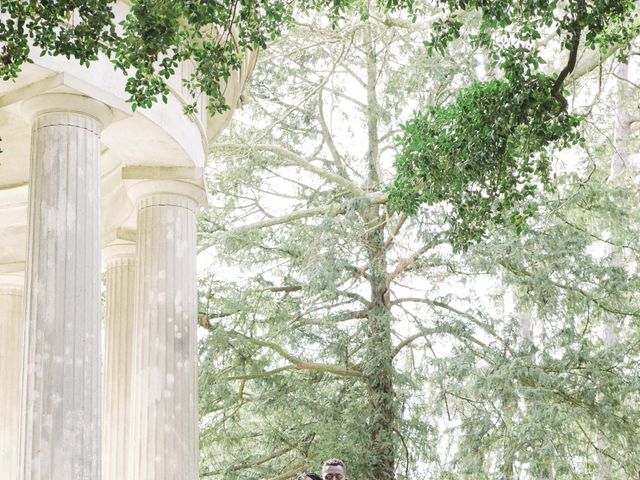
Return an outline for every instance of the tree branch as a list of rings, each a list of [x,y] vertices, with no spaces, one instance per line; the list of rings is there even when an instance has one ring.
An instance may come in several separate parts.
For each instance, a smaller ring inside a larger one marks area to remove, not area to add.
[[[562,87],[563,83],[569,74],[575,69],[582,31],[582,27],[578,27],[581,17],[580,13],[576,13],[574,21],[576,28],[576,30],[571,41],[571,47],[568,61],[564,68],[562,69],[552,87],[552,95],[560,104],[564,112],[568,109],[568,103],[562,92]],[[578,0],[579,7],[584,9],[584,0]]]
[[[398,276],[405,272],[414,268],[419,258],[439,243],[440,239],[440,236],[435,236],[431,241],[426,244],[413,254],[408,257],[400,259],[393,272],[389,273],[387,279],[388,283],[390,283]]]
[[[282,346],[275,343],[259,339],[253,337],[249,337],[238,332],[228,332],[231,336],[235,336],[243,339],[253,344],[261,347],[270,349],[291,363],[290,369],[305,370],[315,370],[342,376],[354,376],[359,377],[363,376],[362,372],[358,370],[345,368],[333,365],[310,362],[306,362],[287,352]]]
[[[260,144],[248,145],[227,143],[229,144],[215,144],[210,149],[210,153],[243,152],[262,151],[274,153],[280,157],[289,161],[293,164],[302,168],[342,187],[356,196],[361,196],[366,195],[364,191],[356,185],[342,176],[333,173],[315,166],[295,153],[278,146],[267,144]]]
[[[501,337],[494,329],[471,314],[457,309],[443,302],[426,298],[414,297],[408,297],[404,298],[399,298],[392,301],[390,305],[396,305],[405,302],[410,302],[423,303],[442,309],[447,310],[468,320],[480,328],[500,342],[507,351],[513,355],[515,355],[515,351]],[[473,343],[479,343],[475,341]]]
[[[305,319],[300,316],[292,321],[295,323],[302,323],[306,325],[324,325],[328,323],[336,323],[350,320],[357,319],[367,318],[368,314],[368,310],[359,310],[355,311],[342,312],[338,314],[332,315],[326,318],[316,319]]]
[[[330,91],[332,95],[334,95],[352,103],[362,110],[364,112],[366,109],[366,105],[362,102],[353,97],[335,89],[328,89],[327,87],[327,91]]]
[[[626,316],[640,317],[638,310],[634,311],[623,311],[609,306],[603,303],[602,300],[594,298],[593,296],[586,291],[578,287],[566,285],[548,278],[549,283],[554,286],[563,290],[577,292],[589,301],[593,302],[596,306],[609,313]],[[532,273],[523,268],[518,269],[512,265],[502,261],[497,262],[507,270],[515,275],[520,277],[524,276],[529,277],[533,277]]]
[[[608,50],[603,55],[601,52],[588,49],[586,51],[585,59],[578,61],[576,67],[565,80],[574,81],[586,75],[602,64],[619,50],[619,46]]]
[[[399,354],[402,349],[411,344],[415,341],[421,338],[425,337],[430,333],[435,333],[435,331],[431,332],[432,331],[426,332],[428,331],[420,331],[422,332],[417,332],[411,335],[400,342],[394,349],[392,353],[392,358],[395,358]],[[429,344],[430,346],[430,341]]]
[[[255,230],[283,224],[306,218],[322,216],[337,216],[346,212],[348,205],[344,202],[339,203],[335,202],[324,206],[298,210],[289,214],[274,218],[243,225],[227,231],[229,234],[238,235],[249,230]],[[359,198],[372,204],[385,204],[388,199],[386,192],[374,192],[363,195]]]
[[[563,111],[568,110],[568,102],[562,93],[562,87],[563,83],[567,77],[574,69],[576,64],[581,30],[578,30],[573,40],[573,45],[570,51],[568,61],[564,68],[562,69],[552,87],[552,95],[560,104]]]
[[[395,238],[399,233],[407,219],[408,218],[406,214],[401,214],[397,222],[389,236],[385,241],[384,246],[383,244],[383,249],[386,250],[390,247]]]
[[[319,117],[323,138],[327,145],[334,161],[334,163],[338,172],[341,176],[346,177],[346,171],[341,156],[338,152],[326,122],[324,114],[323,95],[323,90],[319,90],[319,94],[318,103]]]

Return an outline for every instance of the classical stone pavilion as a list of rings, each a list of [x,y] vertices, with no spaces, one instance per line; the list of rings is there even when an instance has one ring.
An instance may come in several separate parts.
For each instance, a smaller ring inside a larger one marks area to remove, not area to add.
[[[37,49],[16,82],[0,82],[0,261],[0,480],[197,480],[196,233],[196,211],[207,202],[203,174],[208,146],[230,120],[230,114],[208,117],[205,98],[200,96],[198,114],[185,117],[182,106],[192,101],[180,80],[194,68],[187,63],[171,82],[172,92],[167,102],[133,113],[124,93],[125,77],[116,73],[106,58],[87,68],[65,58],[40,57]],[[235,108],[255,57],[248,55],[242,69],[234,74],[224,89],[228,104]],[[115,9],[126,10],[126,1],[120,1]]]

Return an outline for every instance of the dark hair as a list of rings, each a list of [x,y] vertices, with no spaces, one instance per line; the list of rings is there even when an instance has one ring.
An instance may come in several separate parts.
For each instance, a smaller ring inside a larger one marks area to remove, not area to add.
[[[346,474],[346,467],[343,461],[339,459],[335,458],[332,458],[327,460],[323,463],[323,467],[326,466],[341,466]]]
[[[297,480],[306,480],[305,477],[307,477],[312,480],[322,480],[322,478],[318,475],[312,472],[305,472],[300,475],[299,475]]]

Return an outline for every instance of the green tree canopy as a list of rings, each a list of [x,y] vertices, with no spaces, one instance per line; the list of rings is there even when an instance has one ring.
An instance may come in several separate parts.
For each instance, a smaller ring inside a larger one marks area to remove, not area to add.
[[[611,479],[637,476],[637,453],[632,440],[638,433],[637,330],[637,216],[635,195],[623,195],[630,183],[607,183],[607,164],[611,153],[609,93],[612,79],[603,73],[599,81],[609,86],[589,90],[582,87],[599,83],[596,77],[573,79],[587,94],[588,113],[571,131],[585,140],[572,150],[574,172],[558,171],[548,179],[556,188],[526,199],[536,213],[525,230],[509,222],[485,232],[483,241],[455,254],[449,246],[451,213],[443,200],[419,208],[413,218],[389,206],[384,187],[393,180],[399,125],[411,118],[413,109],[460,108],[456,100],[466,95],[467,115],[481,115],[482,98],[464,87],[499,90],[508,86],[491,71],[491,60],[466,41],[454,41],[442,57],[425,55],[423,25],[374,11],[363,18],[353,17],[334,31],[323,19],[300,17],[295,28],[265,53],[253,79],[250,102],[223,144],[213,146],[212,179],[215,206],[201,218],[201,246],[213,248],[220,262],[201,283],[202,325],[209,331],[202,341],[203,475],[214,478],[293,478],[298,471],[316,468],[326,456],[343,456],[355,480],[406,478],[456,479],[571,478],[590,479],[609,458]],[[547,103],[537,114],[551,117],[541,128],[553,128],[562,111],[556,98],[534,89]],[[613,265],[593,254],[610,242],[620,247],[630,266]],[[620,325],[620,343],[608,349],[599,335],[602,328],[612,322]],[[516,309],[503,313],[504,291],[512,290]],[[538,333],[529,337],[520,331],[526,314]],[[231,282],[223,271],[231,265],[240,270]],[[483,117],[488,136],[495,118]],[[424,18],[438,18],[438,11],[423,11]],[[505,147],[522,148],[513,137]],[[613,58],[601,70],[610,71]],[[604,231],[616,232],[612,241]]]
[[[77,0],[45,1],[3,0],[0,4],[0,78],[7,80],[17,77],[24,62],[30,62],[31,49],[34,45],[44,54],[77,58],[82,64],[88,65],[102,54],[110,57],[115,67],[129,77],[126,86],[133,108],[148,107],[157,99],[165,99],[169,92],[166,81],[176,70],[180,63],[189,60],[195,62],[195,69],[191,77],[186,80],[188,88],[194,93],[204,92],[209,98],[209,108],[212,113],[228,110],[220,87],[233,70],[239,68],[246,51],[266,47],[267,43],[277,37],[290,20],[293,6],[304,9],[326,7],[328,16],[334,19],[348,3],[340,0],[325,3],[315,0],[301,0],[293,3],[280,0],[233,0],[211,1],[173,0],[132,0],[130,10],[124,19],[116,19],[112,10],[116,0]],[[194,110],[195,104],[187,107]]]
[[[396,161],[397,178],[390,192],[392,205],[406,213],[415,214],[419,205],[445,202],[450,208],[451,240],[455,248],[463,249],[484,235],[489,225],[511,223],[521,232],[527,218],[535,213],[534,203],[528,201],[539,189],[551,187],[549,156],[553,148],[565,148],[580,141],[577,127],[580,117],[571,111],[564,95],[564,82],[575,69],[581,48],[607,53],[616,50],[619,58],[624,58],[638,32],[638,20],[635,2],[611,0],[594,1],[542,2],[535,0],[516,2],[502,0],[486,1],[451,1],[444,2],[446,17],[433,23],[431,35],[426,43],[431,52],[442,54],[453,40],[463,38],[489,56],[499,78],[476,83],[463,89],[450,104],[433,106],[425,112],[417,112],[412,120],[405,124],[399,141],[402,150]],[[550,48],[550,42],[566,52],[565,64],[555,67],[553,58],[558,56],[558,48]],[[471,19],[464,13],[475,8],[481,14],[479,19]]]
[[[529,200],[540,187],[549,187],[548,150],[578,142],[576,126],[580,118],[570,111],[563,85],[576,66],[578,55],[585,48],[606,53],[616,50],[622,58],[639,29],[634,0],[559,1],[463,0],[436,0],[417,2],[410,0],[379,0],[376,7],[382,16],[400,11],[407,22],[425,23],[424,35],[415,41],[424,42],[430,55],[442,55],[451,44],[461,38],[475,49],[473,54],[486,54],[498,78],[469,85],[447,104],[432,105],[405,124],[399,141],[403,149],[397,160],[397,179],[390,191],[392,206],[408,214],[414,215],[421,204],[445,203],[453,210],[449,218],[451,239],[456,248],[463,248],[482,237],[491,223],[510,223],[521,229],[535,210]],[[235,0],[211,1],[171,0],[133,0],[126,18],[117,21],[111,9],[116,0],[65,0],[56,2],[5,0],[0,5],[0,78],[8,80],[17,76],[23,63],[28,62],[32,44],[46,54],[73,57],[87,65],[101,54],[110,57],[116,69],[128,76],[126,88],[132,108],[148,107],[158,99],[166,100],[169,90],[167,81],[183,61],[194,61],[195,69],[185,83],[196,99],[201,91],[209,97],[208,107],[213,114],[228,109],[220,86],[240,64],[247,51],[265,47],[291,23],[294,11],[320,10],[335,26],[355,9],[365,18],[373,6],[357,0],[296,0]],[[568,54],[562,65],[549,58],[557,55],[559,48]],[[194,111],[196,103],[186,106],[187,111]]]
[[[250,101],[223,144],[213,146],[211,185],[216,206],[201,218],[201,246],[212,248],[219,263],[201,283],[203,323],[208,332],[202,343],[203,474],[215,478],[292,478],[301,471],[318,468],[323,459],[337,455],[347,461],[350,479],[385,479],[421,477],[420,464],[434,453],[435,429],[423,416],[421,373],[412,369],[412,357],[424,338],[421,324],[412,315],[405,283],[413,283],[424,269],[441,263],[442,228],[436,221],[419,232],[416,224],[387,208],[383,185],[391,180],[395,130],[423,94],[418,87],[427,79],[442,96],[450,94],[450,75],[425,55],[418,32],[387,26],[383,19],[351,17],[335,29],[319,15],[300,17],[295,27],[265,52],[253,78]],[[463,61],[451,75],[473,75],[473,60]],[[231,282],[218,269],[226,264],[241,270]],[[423,296],[430,286],[418,280],[414,295]]]

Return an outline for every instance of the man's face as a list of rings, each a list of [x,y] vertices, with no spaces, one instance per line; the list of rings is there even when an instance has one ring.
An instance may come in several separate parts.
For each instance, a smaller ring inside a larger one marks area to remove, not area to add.
[[[345,480],[346,476],[343,467],[339,465],[325,465],[323,467],[322,474],[323,480]]]

